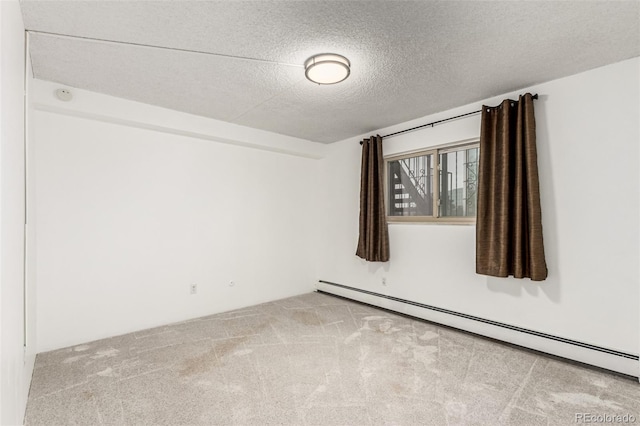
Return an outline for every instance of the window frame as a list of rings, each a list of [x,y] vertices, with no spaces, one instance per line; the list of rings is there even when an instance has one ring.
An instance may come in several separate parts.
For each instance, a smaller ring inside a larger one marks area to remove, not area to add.
[[[459,141],[411,151],[388,155],[383,157],[384,163],[384,182],[385,212],[388,223],[446,224],[453,225],[476,225],[476,216],[471,217],[437,216],[439,213],[440,179],[440,154],[458,151],[471,148],[479,148],[479,137],[467,140]],[[390,208],[391,210],[389,195],[389,162],[401,160],[420,156],[431,155],[434,160],[433,185],[433,205],[434,207],[432,216],[389,216]]]

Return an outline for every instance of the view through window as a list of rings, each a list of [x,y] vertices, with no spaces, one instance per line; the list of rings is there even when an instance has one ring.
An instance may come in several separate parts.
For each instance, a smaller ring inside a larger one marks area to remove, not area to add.
[[[427,150],[409,155],[395,156],[387,159],[387,204],[389,221],[462,222],[474,222],[476,213],[476,199],[479,150],[478,143],[467,143],[440,149]]]

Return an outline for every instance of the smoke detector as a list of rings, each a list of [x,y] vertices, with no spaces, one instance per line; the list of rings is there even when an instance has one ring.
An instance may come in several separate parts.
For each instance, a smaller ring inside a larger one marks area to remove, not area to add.
[[[70,90],[64,88],[60,88],[55,91],[55,94],[58,99],[62,101],[67,102],[72,100],[73,96]]]

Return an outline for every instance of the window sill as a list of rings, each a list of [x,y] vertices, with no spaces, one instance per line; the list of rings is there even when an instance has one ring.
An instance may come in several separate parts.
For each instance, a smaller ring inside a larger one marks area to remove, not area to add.
[[[467,225],[476,226],[476,218],[463,218],[447,217],[439,218],[419,216],[387,216],[387,224],[425,224],[432,225],[430,224],[441,225]]]

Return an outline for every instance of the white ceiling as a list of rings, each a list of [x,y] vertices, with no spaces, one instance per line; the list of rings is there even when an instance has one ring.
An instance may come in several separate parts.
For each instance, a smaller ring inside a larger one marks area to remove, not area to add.
[[[640,55],[640,1],[222,1],[20,1],[26,27],[30,32],[30,53],[36,78],[319,142],[330,143],[387,126]],[[351,77],[338,85],[318,86],[305,79],[302,65],[309,56],[326,52],[346,55],[352,63]]]

